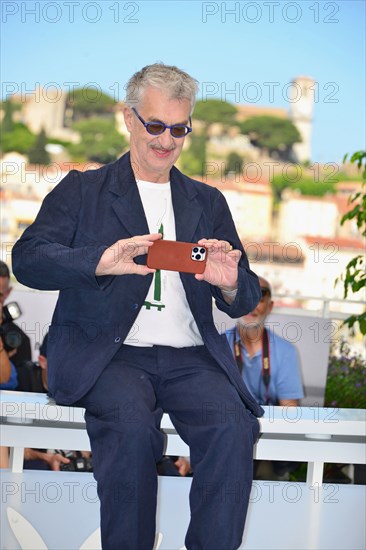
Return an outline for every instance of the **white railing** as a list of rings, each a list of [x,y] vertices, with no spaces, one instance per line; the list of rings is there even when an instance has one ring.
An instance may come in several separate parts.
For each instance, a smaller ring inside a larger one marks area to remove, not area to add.
[[[275,303],[274,311],[278,313],[302,315],[307,316],[318,316],[323,318],[343,321],[353,313],[355,305],[361,313],[365,307],[365,301],[326,297],[322,296],[282,294],[273,293],[273,299]],[[280,300],[291,300],[303,303],[310,302],[312,303],[319,302],[319,307],[315,309],[307,307],[276,306],[276,301]],[[342,304],[342,311],[339,311],[339,308],[331,306],[336,304]],[[344,311],[347,307],[349,306],[348,310]]]
[[[265,415],[259,419],[261,435],[255,447],[255,458],[269,460],[286,460],[308,462],[307,483],[311,485],[315,483],[322,484],[322,475],[324,462],[360,464],[365,462],[365,426],[366,410],[306,407],[281,407],[265,406]],[[1,445],[11,448],[11,468],[13,472],[22,472],[24,447],[43,448],[61,448],[77,450],[90,450],[90,444],[86,433],[83,409],[57,405],[44,394],[1,391]],[[160,427],[167,437],[166,454],[189,456],[189,448],[179,437],[168,415],[164,414]]]
[[[259,459],[300,461],[309,463],[306,483],[259,481],[253,483],[246,525],[240,550],[330,550],[362,550],[365,538],[364,525],[366,494],[365,486],[322,484],[323,462],[361,464],[365,462],[365,411],[359,410],[288,407],[265,407],[265,415],[260,419],[261,435],[255,446],[255,457]],[[0,395],[1,405],[1,445],[11,448],[11,469],[2,471],[1,549],[6,550],[43,549],[100,550],[99,504],[92,474],[72,472],[42,472],[22,471],[24,447],[90,450],[82,409],[56,405],[43,394],[2,391]],[[184,537],[189,521],[189,500],[190,478],[159,477],[157,528],[155,550],[184,550]],[[189,455],[189,449],[177,434],[168,416],[164,414],[161,427],[167,437],[166,454]]]

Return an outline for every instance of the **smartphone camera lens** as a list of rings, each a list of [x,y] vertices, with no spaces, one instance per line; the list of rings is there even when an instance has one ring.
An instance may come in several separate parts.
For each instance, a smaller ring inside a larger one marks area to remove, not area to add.
[[[196,246],[192,248],[191,255],[192,260],[197,261],[204,261],[205,259],[206,253],[206,249],[202,247],[198,246]]]

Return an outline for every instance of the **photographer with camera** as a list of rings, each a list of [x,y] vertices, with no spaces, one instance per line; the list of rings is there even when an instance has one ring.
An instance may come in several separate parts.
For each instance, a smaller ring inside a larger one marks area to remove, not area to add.
[[[18,383],[17,374],[14,364],[11,361],[8,353],[5,347],[3,339],[3,333],[2,329],[3,321],[3,307],[0,301],[0,389],[12,390],[16,388]]]
[[[6,306],[4,303],[9,296],[12,290],[10,283],[10,272],[8,267],[5,262],[0,261],[0,303],[1,307],[0,332],[3,341],[4,347],[16,368],[25,361],[31,360],[31,347],[29,337],[12,321],[21,313],[16,303],[11,304],[12,308]],[[13,388],[5,388],[8,389],[15,389]]]
[[[1,337],[0,338],[0,383],[1,385],[6,384],[9,380],[11,376],[12,372],[11,363],[8,356],[6,351],[4,348],[3,343]]]
[[[69,451],[57,450],[53,451],[42,449],[36,449],[26,448],[24,454],[24,469],[42,469],[58,471],[60,470],[69,471],[88,472],[92,471],[91,458],[91,453],[87,451]],[[48,372],[47,349],[48,334],[46,334],[40,347],[39,351],[38,364],[30,361],[25,362],[19,367],[20,379],[21,380],[20,389],[23,391],[42,393],[47,393],[48,389]]]
[[[2,304],[0,301],[0,389],[4,389],[11,390],[16,388],[18,382],[17,379],[17,373],[15,368],[9,357],[4,345],[1,332],[3,319],[2,312]],[[7,468],[9,464],[9,449],[6,447],[0,447],[0,468]]]

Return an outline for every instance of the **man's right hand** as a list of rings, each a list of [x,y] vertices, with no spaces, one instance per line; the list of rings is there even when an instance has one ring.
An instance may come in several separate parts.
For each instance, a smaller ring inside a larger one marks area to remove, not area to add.
[[[134,274],[145,275],[153,273],[157,270],[149,268],[145,265],[140,265],[134,262],[134,258],[147,253],[149,247],[157,240],[163,238],[161,233],[150,234],[132,237],[128,239],[121,239],[104,251],[97,266],[96,271],[96,276],[109,275],[115,275]]]

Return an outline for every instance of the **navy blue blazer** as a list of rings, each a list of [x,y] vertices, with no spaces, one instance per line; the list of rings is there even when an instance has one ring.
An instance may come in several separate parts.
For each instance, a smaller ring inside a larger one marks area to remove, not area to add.
[[[12,268],[17,279],[26,286],[43,290],[59,290],[60,292],[50,328],[48,341],[49,393],[58,403],[71,404],[85,395],[111,360],[131,329],[147,294],[153,275],[95,276],[96,267],[104,250],[118,240],[150,233],[130,161],[128,152],[117,161],[95,170],[85,172],[71,171],[46,197],[34,223],[28,227],[13,248]],[[219,289],[203,281],[197,281],[192,274],[180,274],[188,302],[205,345],[235,386],[247,407],[257,416],[264,414],[243,383],[225,336],[218,333],[212,318],[212,296],[220,310],[235,318],[253,310],[261,297],[257,276],[251,271],[224,196],[215,188],[189,178],[173,167],[170,174],[177,241],[196,242],[202,238],[215,238],[227,241],[242,252],[239,268],[238,290],[235,301],[230,305],[225,302]],[[136,257],[135,262],[146,263],[146,255]],[[138,338],[138,327],[134,336]]]

